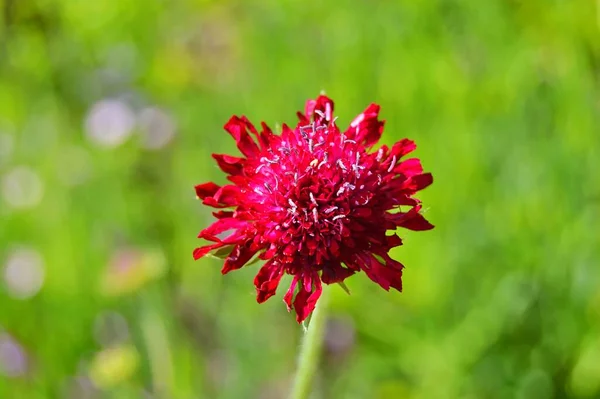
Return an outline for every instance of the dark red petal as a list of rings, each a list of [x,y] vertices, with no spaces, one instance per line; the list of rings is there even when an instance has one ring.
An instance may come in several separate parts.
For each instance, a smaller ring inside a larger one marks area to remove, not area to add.
[[[416,231],[420,231],[429,230],[435,227],[423,217],[418,211],[413,208],[409,212],[405,213],[401,219],[397,223],[398,226],[406,228],[412,230]]]
[[[212,156],[217,162],[221,170],[226,173],[232,175],[238,175],[242,173],[243,167],[243,158],[236,157],[228,155],[222,154],[212,154]]]
[[[239,150],[247,157],[255,157],[259,155],[260,151],[257,145],[247,131],[247,126],[245,117],[242,119],[234,115],[224,126],[225,130],[230,133],[236,142]]]
[[[387,256],[386,265],[382,265],[372,254],[363,252],[357,255],[359,265],[371,280],[378,284],[388,292],[390,288],[394,288],[401,292],[402,289],[402,266],[399,262],[393,261]]]
[[[390,152],[390,157],[396,156],[397,159],[401,159],[400,158],[416,149],[416,144],[412,141],[408,139],[403,139],[398,142],[394,144]]]
[[[269,126],[264,122],[261,123],[262,129],[262,130],[260,134],[260,142],[263,149],[266,150],[270,145],[271,144],[274,137],[273,133]]]
[[[310,120],[301,112],[297,112],[297,114],[299,121],[299,125],[303,126],[306,125],[310,124]]]
[[[341,282],[345,280],[348,277],[354,274],[354,271],[343,267],[340,263],[335,264],[328,264],[323,267],[321,278],[322,282],[326,284],[331,284]]]
[[[195,249],[193,253],[194,259],[197,260],[208,254],[208,253],[225,245],[226,244],[220,243],[215,243],[217,244],[213,244],[201,247]]]
[[[326,96],[321,95],[315,100],[307,100],[305,107],[305,117],[310,120],[311,119],[317,122],[323,122],[323,118],[315,111],[319,111],[321,113],[325,115],[325,121],[333,121],[333,116],[334,104],[332,100]]]
[[[418,191],[423,189],[432,184],[433,180],[431,173],[422,174],[410,177],[404,184],[404,188],[413,191]]]
[[[322,288],[321,281],[315,272],[304,277],[305,284],[300,286],[300,287],[293,304],[296,314],[296,319],[299,324],[306,319],[313,311],[322,292]],[[311,287],[312,291],[305,289],[307,285]],[[313,283],[311,284],[306,284],[307,280]]]
[[[378,121],[378,114],[381,106],[372,103],[365,111],[357,116],[352,122],[346,132],[346,135],[351,138],[367,147],[369,147],[376,143],[380,138],[383,132],[384,125],[384,121]]]
[[[206,197],[203,202],[204,204],[215,207],[226,207],[238,205],[238,195],[240,191],[239,187],[232,185],[225,185],[217,190],[217,192],[211,197]]]
[[[216,221],[212,224],[203,230],[199,233],[198,238],[202,238],[213,241],[224,241],[215,236],[225,232],[231,230],[236,230],[241,229],[248,226],[248,222],[236,219],[237,218],[224,218]]]
[[[195,190],[198,198],[204,200],[205,198],[214,196],[216,192],[220,189],[220,186],[219,186],[212,182],[208,182],[208,183],[201,184],[195,186]]]
[[[232,211],[226,211],[220,210],[222,211],[212,212],[212,213],[215,218],[220,219],[226,218],[230,218],[234,216],[234,212]]]
[[[252,248],[247,244],[243,245],[236,245],[233,249],[231,253],[227,258],[221,271],[223,275],[224,274],[237,269],[241,268],[245,264],[256,254],[257,250]]]
[[[412,158],[404,161],[397,165],[393,170],[394,173],[398,174],[400,173],[407,177],[413,177],[411,176],[419,175],[423,173],[423,169],[420,160],[417,158]]]
[[[284,296],[284,301],[286,304],[289,313],[290,310],[291,312],[292,306],[292,300],[298,281],[300,277],[297,275],[295,275],[292,281],[288,290]]]
[[[391,248],[403,245],[402,240],[397,234],[395,234],[391,236],[386,236],[386,239],[388,248]]]
[[[257,302],[260,303],[264,302],[276,293],[276,290],[283,274],[283,267],[278,263],[270,259],[259,271],[254,280],[257,292]]]

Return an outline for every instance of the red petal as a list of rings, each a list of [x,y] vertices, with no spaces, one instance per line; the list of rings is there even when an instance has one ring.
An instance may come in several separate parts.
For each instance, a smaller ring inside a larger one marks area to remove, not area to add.
[[[422,174],[410,177],[404,184],[404,188],[414,191],[418,191],[423,189],[432,184],[433,180],[431,173]]]
[[[208,182],[208,183],[201,184],[195,186],[195,190],[198,198],[204,200],[205,198],[214,196],[216,192],[220,189],[220,186],[219,186],[212,182]]]
[[[210,252],[221,247],[225,246],[227,244],[221,243],[215,243],[217,244],[213,244],[202,247],[196,248],[193,253],[194,259],[197,260],[208,254]]]
[[[274,136],[272,131],[268,125],[264,122],[261,123],[262,129],[262,130],[260,134],[260,141],[261,145],[265,151],[268,147],[269,147],[272,141]]]
[[[231,230],[238,230],[248,226],[248,224],[246,221],[242,221],[235,218],[224,218],[216,221],[212,224],[203,230],[199,233],[198,238],[203,238],[208,240],[220,242],[221,241],[226,241],[216,237],[217,235],[225,232]]]
[[[212,212],[212,213],[215,218],[220,219],[229,218],[233,217],[234,213],[235,212],[229,211],[224,211],[220,210],[222,211]]]
[[[394,144],[390,152],[390,157],[396,156],[397,159],[401,159],[400,158],[416,149],[416,144],[412,141],[408,139],[403,139],[398,142]]]
[[[298,281],[300,277],[297,275],[295,275],[292,281],[288,290],[284,296],[284,302],[285,302],[287,306],[288,312],[291,311],[292,307],[292,300]]]
[[[435,227],[429,222],[417,211],[413,207],[409,212],[405,213],[403,218],[397,223],[398,226],[406,228],[412,230],[416,231],[420,231],[429,230]]]
[[[239,150],[247,157],[255,157],[259,155],[260,151],[257,145],[250,135],[248,134],[247,129],[249,126],[253,130],[253,126],[249,123],[247,119],[243,119],[233,116],[226,124],[224,127],[232,136],[236,142]]]
[[[221,271],[223,275],[233,270],[239,269],[251,259],[256,253],[259,249],[251,249],[249,245],[236,245],[233,249],[231,253],[227,258]]]
[[[213,154],[212,156],[217,162],[221,170],[226,173],[232,175],[238,175],[242,173],[243,167],[243,158],[236,157],[228,155],[222,154]]]
[[[387,291],[389,291],[390,287],[402,291],[402,265],[398,262],[391,260],[387,255],[383,256],[386,260],[386,265],[382,265],[372,254],[364,252],[357,254],[358,264],[371,280],[378,284]]]
[[[384,121],[378,121],[378,114],[381,106],[372,103],[367,109],[353,120],[346,132],[347,136],[357,141],[362,143],[367,147],[369,147],[376,143],[380,138],[383,132],[384,125]]]
[[[386,239],[388,248],[392,248],[403,245],[402,240],[397,234],[395,234],[391,236],[386,236]]]
[[[260,303],[264,302],[276,293],[276,290],[283,274],[283,267],[272,260],[270,260],[260,269],[254,280],[257,292],[257,302]]]
[[[314,273],[304,277],[305,282],[304,286],[300,286],[299,291],[294,301],[294,308],[297,316],[296,317],[297,322],[300,323],[306,319],[313,311],[320,296],[322,291],[322,285],[319,276]],[[311,280],[313,284],[310,284],[312,291],[306,290],[306,280]]]
[[[312,116],[312,119],[316,122],[320,123],[324,122],[322,117],[315,111],[319,111],[321,113],[325,115],[325,121],[333,121],[333,116],[334,104],[332,100],[326,96],[321,95],[315,100],[307,100],[305,107],[305,117],[310,120]]]
[[[217,190],[217,192],[211,197],[206,197],[202,203],[213,207],[228,207],[238,205],[238,201],[237,197],[240,192],[239,187],[232,185],[225,185]]]
[[[404,161],[397,165],[393,170],[393,172],[398,174],[400,173],[407,177],[411,177],[417,175],[423,174],[423,169],[420,160],[417,158],[412,158]]]
[[[329,264],[324,266],[321,277],[322,282],[326,284],[331,284],[341,282],[347,278],[355,273],[354,271],[343,267],[340,263],[336,264]]]

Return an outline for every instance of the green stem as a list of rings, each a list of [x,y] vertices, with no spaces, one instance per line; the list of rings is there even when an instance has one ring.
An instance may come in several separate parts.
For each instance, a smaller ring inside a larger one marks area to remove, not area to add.
[[[298,366],[295,377],[294,385],[289,399],[307,399],[311,395],[314,378],[317,371],[322,347],[325,327],[325,323],[327,318],[328,294],[328,287],[323,284],[323,290],[311,317],[309,325],[305,333],[299,355]]]

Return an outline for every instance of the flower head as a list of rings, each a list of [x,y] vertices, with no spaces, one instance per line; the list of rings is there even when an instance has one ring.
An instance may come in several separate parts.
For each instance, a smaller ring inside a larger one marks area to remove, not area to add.
[[[213,213],[217,220],[210,226],[200,232],[199,237],[213,242],[194,251],[195,259],[217,252],[225,258],[222,274],[240,268],[256,258],[266,261],[255,277],[258,303],[262,303],[274,295],[284,273],[293,276],[292,283],[284,297],[288,310],[295,309],[298,323],[303,321],[313,310],[322,290],[322,284],[342,283],[347,277],[361,271],[387,291],[391,288],[401,291],[403,265],[389,256],[390,249],[403,244],[395,230],[399,227],[415,230],[427,230],[434,227],[420,214],[421,204],[413,195],[433,182],[431,174],[423,172],[419,158],[402,159],[417,147],[406,138],[389,147],[373,148],[383,132],[384,122],[378,119],[379,105],[372,104],[354,119],[343,133],[337,126],[333,117],[334,102],[322,94],[315,100],[307,101],[304,113],[298,112],[299,122],[294,129],[283,125],[281,134],[276,134],[263,122],[259,132],[246,117],[232,117],[224,127],[234,138],[243,157],[217,154],[212,155],[231,183],[221,186],[211,182],[195,186],[197,195],[205,205],[221,209]]]

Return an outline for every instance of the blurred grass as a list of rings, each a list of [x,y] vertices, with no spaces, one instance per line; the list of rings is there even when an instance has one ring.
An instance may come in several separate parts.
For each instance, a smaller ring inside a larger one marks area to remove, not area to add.
[[[433,173],[436,182],[421,195],[435,230],[418,234],[405,233],[405,245],[393,254],[406,265],[404,294],[386,293],[360,275],[348,281],[352,296],[337,291],[318,397],[345,398],[600,398],[600,241],[597,227],[600,210],[600,37],[597,5],[590,1],[451,0],[306,2],[178,1],[0,1],[0,267],[0,398],[200,398],[280,398],[288,391],[301,331],[278,297],[260,306],[254,301],[253,267],[222,277],[216,260],[192,261],[196,233],[211,220],[210,212],[196,201],[192,185],[209,180],[225,181],[210,157],[211,152],[235,153],[235,145],[221,127],[231,114],[246,114],[253,122],[290,123],[305,101],[324,89],[335,101],[342,126],[371,102],[380,103],[387,123],[383,141],[389,144],[402,137],[416,139],[425,168]],[[106,110],[104,124],[90,123],[95,105]],[[114,142],[103,142],[102,129],[118,132]],[[167,143],[154,141],[152,126]],[[144,125],[142,113],[153,115]],[[103,291],[105,280],[115,289]]]

